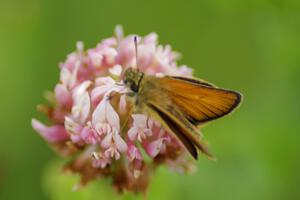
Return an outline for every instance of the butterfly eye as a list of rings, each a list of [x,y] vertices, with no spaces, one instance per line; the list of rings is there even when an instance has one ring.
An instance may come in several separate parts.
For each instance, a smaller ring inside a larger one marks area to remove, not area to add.
[[[130,85],[130,89],[134,92],[138,92],[139,88],[138,87],[135,83],[133,83]]]

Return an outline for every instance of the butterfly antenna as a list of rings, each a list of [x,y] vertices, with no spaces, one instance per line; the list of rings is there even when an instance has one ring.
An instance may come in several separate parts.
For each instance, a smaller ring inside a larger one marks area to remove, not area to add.
[[[137,36],[134,36],[134,40],[135,50],[136,64],[136,67],[139,72],[138,61],[138,47],[137,40]]]

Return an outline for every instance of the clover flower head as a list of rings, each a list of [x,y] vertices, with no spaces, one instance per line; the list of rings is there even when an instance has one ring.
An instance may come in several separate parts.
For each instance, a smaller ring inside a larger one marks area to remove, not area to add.
[[[145,192],[150,178],[149,174],[159,165],[163,164],[182,172],[188,171],[192,168],[193,164],[189,157],[187,152],[176,138],[163,127],[160,123],[143,113],[129,113],[131,103],[127,98],[128,89],[122,83],[122,75],[125,69],[133,66],[137,62],[141,71],[148,75],[160,76],[165,75],[192,76],[192,70],[184,65],[178,67],[176,61],[179,57],[179,53],[173,52],[170,45],[163,46],[158,44],[158,36],[154,32],[142,37],[138,36],[138,58],[136,62],[133,35],[125,36],[121,27],[117,25],[114,37],[104,39],[94,48],[84,50],[82,41],[77,43],[77,50],[68,55],[66,60],[60,64],[60,78],[53,91],[54,100],[47,105],[39,105],[38,109],[47,115],[50,125],[46,125],[36,119],[32,119],[32,127],[55,149],[58,154],[65,156],[72,156],[73,160],[65,166],[66,169],[81,175],[81,186],[94,179],[101,177],[112,177],[115,187],[120,191],[127,190],[137,192]]]

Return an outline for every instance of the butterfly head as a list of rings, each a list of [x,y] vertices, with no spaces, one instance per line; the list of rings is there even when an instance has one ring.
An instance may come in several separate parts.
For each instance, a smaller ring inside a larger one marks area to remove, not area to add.
[[[142,78],[143,80],[144,73],[140,72],[137,69],[129,68],[125,71],[124,76],[124,84],[130,88],[133,92],[138,92],[140,85]]]

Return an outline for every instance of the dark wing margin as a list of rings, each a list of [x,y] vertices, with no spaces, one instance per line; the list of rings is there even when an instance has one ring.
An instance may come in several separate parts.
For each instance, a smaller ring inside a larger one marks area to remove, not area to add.
[[[166,114],[154,106],[152,104],[150,107],[157,113],[168,126],[168,127],[178,138],[189,152],[193,157],[193,158],[197,160],[198,158],[198,154],[197,150],[195,146],[181,131],[181,127],[178,126],[178,124],[174,123],[174,121]]]
[[[210,87],[215,87],[214,85],[210,83],[203,80],[186,77],[178,76],[170,76],[170,78],[178,79],[181,80],[189,82],[196,84],[198,84]]]
[[[168,127],[178,138],[195,159],[197,159],[198,155],[197,148],[202,152],[208,156],[209,158],[213,158],[213,156],[210,152],[206,145],[206,144],[203,143],[199,137],[199,133],[197,132],[197,128],[186,119],[184,119],[184,115],[180,114],[180,110],[178,113],[174,107],[171,111],[170,109],[165,109],[149,102],[148,106],[160,116],[163,121],[164,122],[165,122]]]

